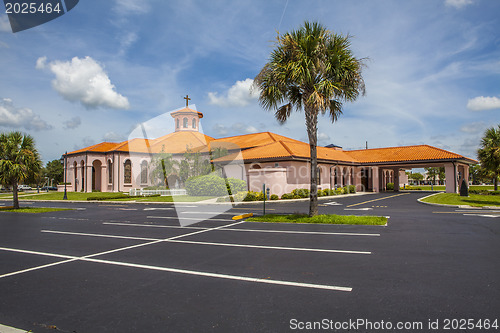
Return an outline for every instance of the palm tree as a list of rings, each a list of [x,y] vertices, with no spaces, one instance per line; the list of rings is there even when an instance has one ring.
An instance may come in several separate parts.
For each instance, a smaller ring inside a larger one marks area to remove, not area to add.
[[[342,103],[356,100],[360,93],[364,94],[364,83],[361,73],[363,65],[363,60],[354,57],[350,48],[350,36],[342,36],[329,31],[319,23],[306,22],[299,29],[282,35],[278,35],[275,49],[271,53],[269,61],[255,78],[254,85],[260,89],[259,102],[266,110],[275,110],[275,118],[283,124],[290,116],[292,109],[299,111],[304,110],[310,149],[311,172],[310,181],[310,203],[309,216],[315,216],[318,210],[317,193],[318,174],[317,161],[317,132],[318,114],[328,114],[332,122],[336,121],[342,111]]]
[[[482,167],[488,171],[492,172],[494,176],[494,190],[497,191],[498,189],[498,180],[500,173],[500,125],[496,128],[494,127],[487,129],[481,141],[480,146],[477,153]]]
[[[40,157],[36,148],[34,140],[31,136],[20,132],[0,133],[0,182],[5,185],[10,185],[13,189],[13,205],[14,209],[19,209],[18,192],[17,188],[19,183],[27,179],[35,177],[41,168],[41,164]]]

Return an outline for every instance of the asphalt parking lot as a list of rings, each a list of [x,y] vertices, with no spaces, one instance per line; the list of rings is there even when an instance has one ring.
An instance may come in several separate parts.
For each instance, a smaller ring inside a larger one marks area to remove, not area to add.
[[[78,208],[77,210],[38,214],[0,213],[0,324],[38,332],[287,332],[313,328],[314,322],[320,322],[330,331],[345,332],[405,331],[410,332],[445,331],[447,320],[500,321],[500,211],[429,206],[417,202],[422,193],[386,193],[330,198],[320,201],[320,213],[390,216],[388,226],[366,226],[271,224],[231,220],[232,216],[248,212],[261,213],[262,205],[241,205],[202,222],[181,227],[173,205],[88,203],[24,203],[34,205]],[[307,212],[308,202],[268,203],[266,209],[268,213]],[[211,205],[185,204],[185,210],[194,209],[193,218],[203,218],[202,212],[211,212]],[[500,331],[500,328],[455,330],[450,321],[450,331]],[[338,326],[354,320],[359,326]],[[437,323],[438,330],[430,328]]]

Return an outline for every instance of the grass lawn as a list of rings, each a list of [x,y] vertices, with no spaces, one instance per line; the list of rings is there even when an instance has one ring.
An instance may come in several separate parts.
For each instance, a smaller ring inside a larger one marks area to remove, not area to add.
[[[0,213],[3,212],[27,213],[42,213],[60,211],[64,211],[71,210],[73,209],[57,208],[36,207],[20,207],[22,208],[15,210],[12,206],[9,206],[5,207],[0,207]]]
[[[141,196],[127,198],[125,199],[118,199],[115,201],[125,201],[148,202],[194,202],[206,200],[214,198],[215,197],[198,196],[178,195],[180,196],[175,196],[175,200],[173,196],[166,196],[144,197],[139,197]]]
[[[123,193],[101,192],[86,193],[78,192],[67,192],[68,200],[81,201],[87,201],[87,198],[98,196],[108,198],[104,200],[123,201],[152,202],[195,202],[215,198],[213,197],[187,196],[175,196],[175,200],[170,196],[162,196],[148,197],[134,196],[127,198],[117,198],[117,196],[121,196]],[[19,199],[26,200],[63,200],[64,192],[42,192],[38,194],[24,194],[19,196]],[[13,198],[11,193],[5,196],[0,196],[0,198],[7,199]]]
[[[435,185],[431,189],[431,185],[410,185],[407,190],[416,190],[429,191],[432,189],[436,191],[445,191],[446,187],[445,185]],[[470,185],[469,188],[471,190],[493,190],[494,186],[492,185]]]
[[[452,193],[440,193],[427,198],[422,199],[421,201],[431,203],[443,204],[454,205],[467,205],[479,207],[486,206],[500,206],[500,196],[490,195],[484,195],[470,194],[469,197],[462,197],[458,194]]]
[[[254,222],[288,223],[300,223],[323,224],[341,224],[364,225],[385,225],[387,222],[387,218],[378,216],[356,216],[348,215],[350,216],[340,215],[319,215],[311,217],[305,214],[292,214],[288,215],[266,214],[267,215],[247,218],[247,221]]]

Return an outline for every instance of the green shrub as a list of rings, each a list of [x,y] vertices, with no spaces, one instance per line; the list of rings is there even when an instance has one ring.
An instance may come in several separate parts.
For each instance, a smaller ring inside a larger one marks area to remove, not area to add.
[[[309,198],[310,194],[310,193],[309,189],[295,189],[292,191],[292,195],[297,198]]]
[[[278,200],[279,198],[279,196],[275,194],[273,194],[270,196],[270,200]]]
[[[484,189],[470,189],[469,192],[471,194],[488,195],[500,195],[500,191],[491,191]]]
[[[289,193],[284,193],[281,197],[282,200],[291,199],[293,199],[293,194]]]
[[[343,187],[342,190],[342,194],[349,194],[349,189],[346,185],[346,187]]]
[[[356,193],[356,186],[354,185],[349,185],[348,187],[349,189],[349,193]]]
[[[329,196],[336,195],[335,190],[336,189],[325,189],[324,191],[328,197]]]
[[[339,195],[342,194],[343,191],[342,188],[338,188],[336,189],[335,190],[335,195]]]
[[[390,191],[394,190],[394,183],[387,183],[386,188],[387,191]]]
[[[226,179],[215,175],[207,175],[203,176],[197,176],[189,178],[185,183],[185,187],[188,195],[195,196],[223,196],[228,194],[240,192],[246,190],[247,186],[246,182],[242,180],[231,178],[227,178],[227,185],[226,183]]]

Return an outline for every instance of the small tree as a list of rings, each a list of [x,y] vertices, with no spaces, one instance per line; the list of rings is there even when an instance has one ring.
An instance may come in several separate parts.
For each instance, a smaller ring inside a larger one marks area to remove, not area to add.
[[[14,209],[19,209],[18,191],[17,188],[19,183],[30,178],[35,178],[40,171],[41,165],[40,157],[36,148],[34,139],[29,135],[18,132],[0,133],[0,182],[5,185],[10,185],[13,189],[13,205]]]
[[[152,167],[151,172],[151,180],[153,183],[157,183],[159,179],[164,185],[167,189],[169,186],[168,181],[168,177],[177,173],[176,167],[179,163],[173,159],[172,154],[166,153],[163,145],[162,151],[154,156],[151,163]]]
[[[41,173],[43,177],[47,177],[49,180],[53,179],[56,184],[61,183],[63,182],[64,178],[64,167],[60,160],[56,159],[58,160],[53,160],[49,162],[47,162],[46,166],[43,168]]]
[[[494,127],[487,129],[481,141],[480,146],[477,153],[482,167],[488,171],[492,172],[494,176],[494,190],[497,191],[498,189],[498,179],[500,175],[500,125],[498,125],[497,128]]]

